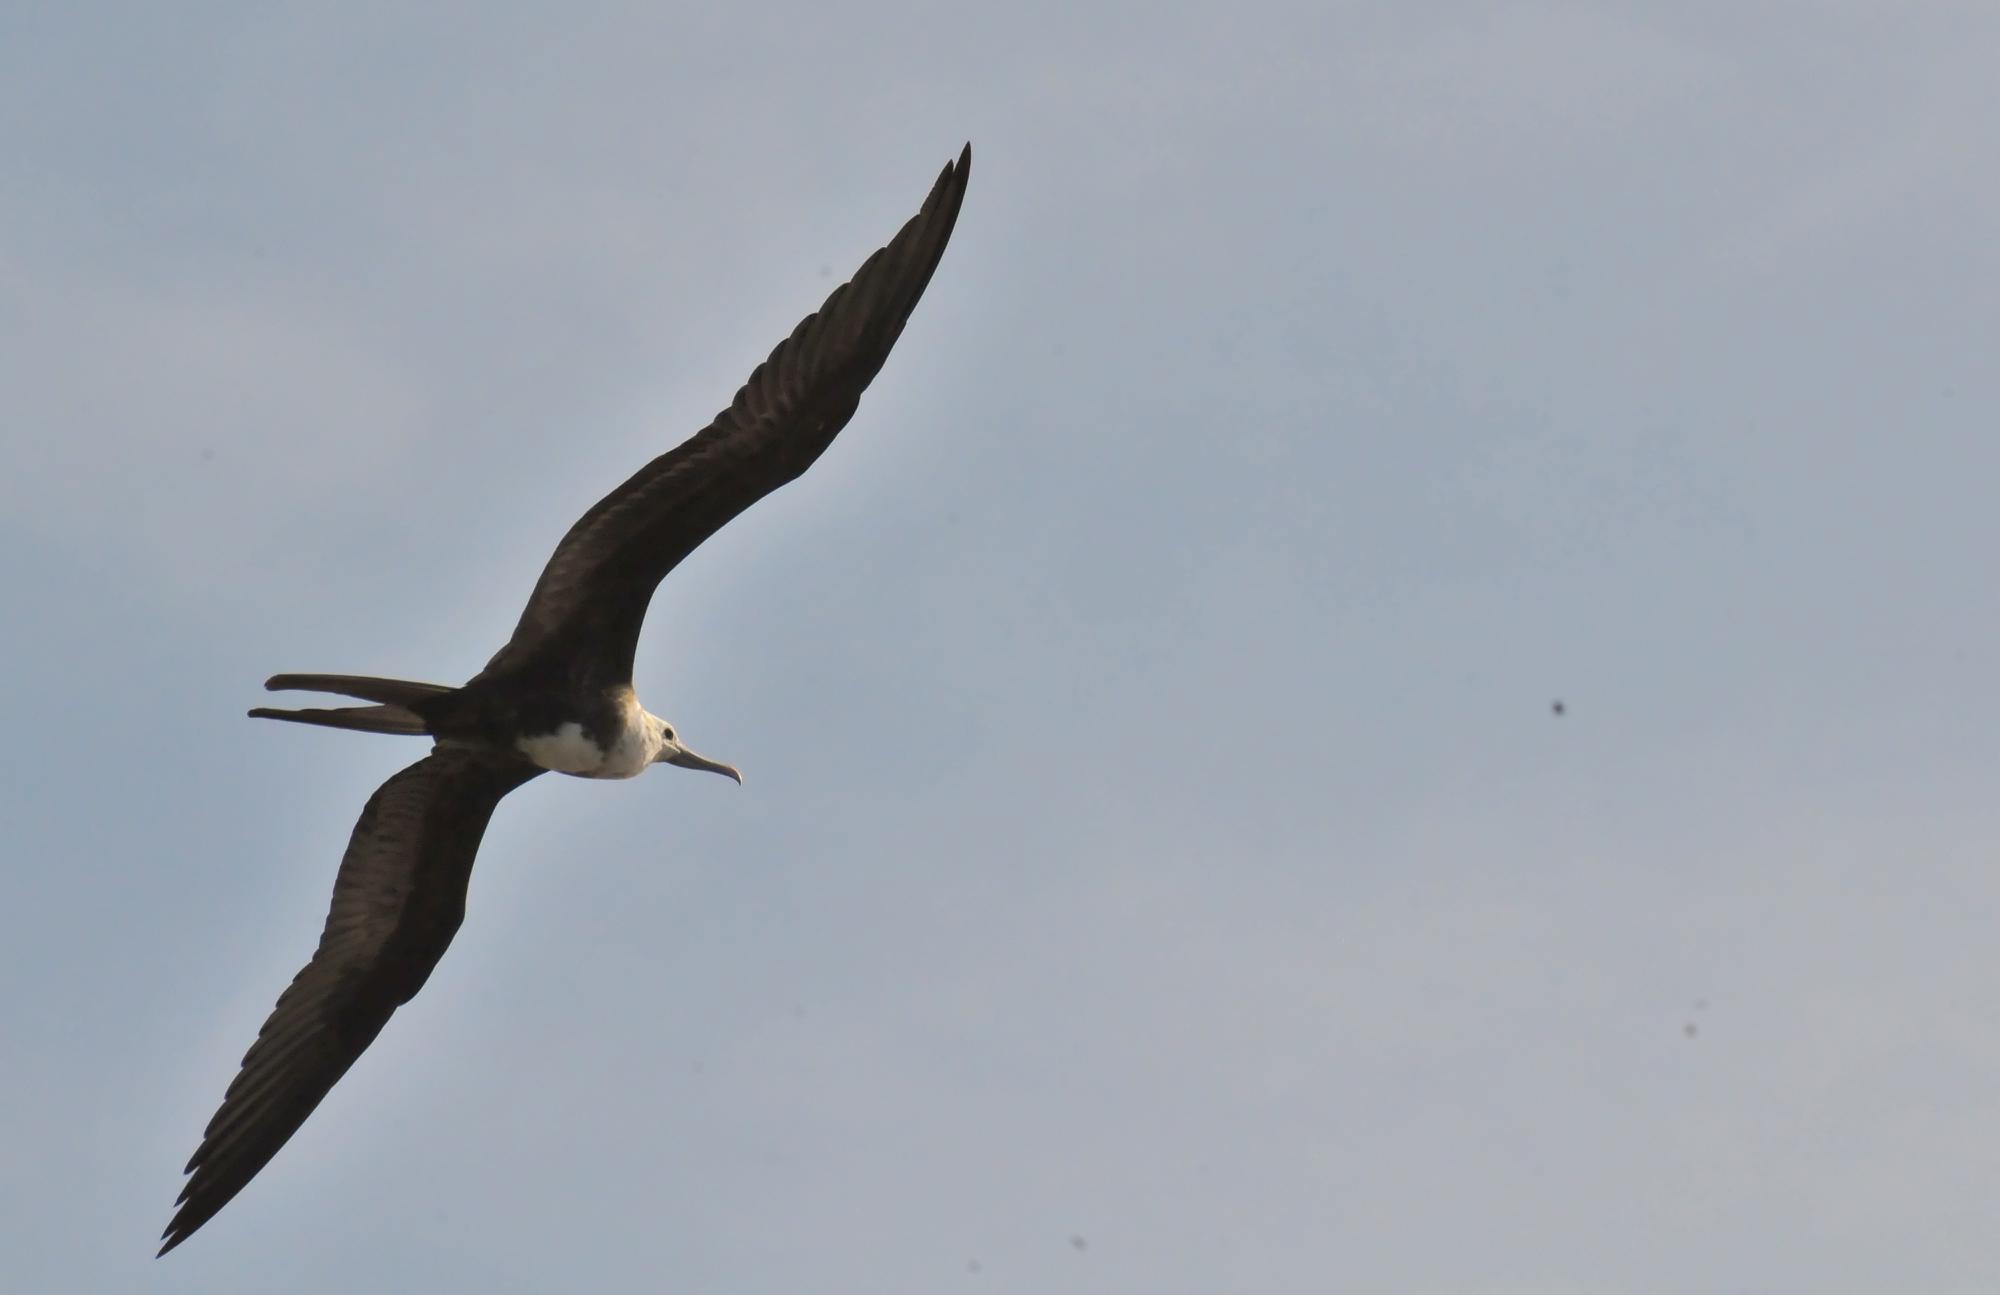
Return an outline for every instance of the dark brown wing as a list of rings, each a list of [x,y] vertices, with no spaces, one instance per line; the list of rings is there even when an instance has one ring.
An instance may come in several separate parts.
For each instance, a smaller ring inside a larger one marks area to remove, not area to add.
[[[861,395],[880,369],[934,272],[960,209],[969,173],[970,145],[955,163],[946,166],[918,214],[778,346],[707,429],[650,463],[588,511],[561,541],[542,573],[509,643],[488,664],[487,675],[560,672],[566,686],[628,682],[644,613],[656,584],[702,542],[753,503],[806,470],[852,417]]]
[[[375,1037],[395,1009],[419,992],[461,923],[471,867],[490,814],[503,796],[540,772],[534,765],[492,752],[442,747],[385,781],[362,809],[337,875],[329,914],[316,953],[277,1001],[185,1171],[190,1174],[159,1253],[163,1255],[191,1235],[240,1191],[279,1150]]]

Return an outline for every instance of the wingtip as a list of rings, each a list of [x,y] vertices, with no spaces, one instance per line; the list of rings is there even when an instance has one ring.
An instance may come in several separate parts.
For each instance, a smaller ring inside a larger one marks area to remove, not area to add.
[[[207,1221],[207,1216],[191,1220],[187,1204],[195,1185],[191,1180],[183,1183],[175,1202],[175,1215],[161,1233],[163,1243],[155,1255],[156,1260],[175,1249]],[[182,1173],[192,1173],[207,1147],[206,1141],[203,1147],[198,1149]]]
[[[935,191],[941,192],[948,188],[956,188],[962,191],[968,180],[971,156],[971,143],[967,141],[957,158],[943,167],[934,186]]]

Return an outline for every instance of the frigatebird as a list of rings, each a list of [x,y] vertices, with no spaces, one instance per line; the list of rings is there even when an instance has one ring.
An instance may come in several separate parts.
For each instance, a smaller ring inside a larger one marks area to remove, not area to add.
[[[351,833],[317,950],[275,1004],[184,1171],[188,1177],[159,1254],[175,1249],[241,1191],[296,1131],[400,1007],[420,990],[462,922],[471,866],[490,817],[502,797],[547,770],[588,778],[628,778],[659,762],[741,778],[741,774],[684,746],[672,725],[640,707],[632,683],[635,648],[656,584],[707,538],[762,497],[805,472],[849,421],[931,279],[953,229],[969,177],[970,145],[943,170],[918,213],[781,342],[707,428],[639,470],[577,520],[550,556],[511,637],[480,673],[460,687],[352,675],[282,674],[265,687],[328,693],[369,704],[321,709],[252,709],[250,715],[368,732],[430,736],[430,754],[390,777],[367,801]]]

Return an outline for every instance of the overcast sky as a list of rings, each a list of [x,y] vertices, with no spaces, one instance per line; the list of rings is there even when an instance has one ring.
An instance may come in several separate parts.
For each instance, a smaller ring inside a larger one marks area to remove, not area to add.
[[[1994,592],[2000,468],[2000,9],[1982,2],[1314,4],[10,6],[0,18],[0,823],[0,1286],[10,1291],[1308,1292],[1991,1291],[2000,1279],[2000,607]],[[152,1260],[188,1155],[272,1001],[312,949],[353,816],[416,742],[246,721],[268,673],[323,670],[462,680],[502,641],[554,540],[600,494],[708,420],[776,340],[897,228],[967,138],[976,162],[956,240],[860,415],[810,474],[733,523],[664,584],[639,653],[640,696],[748,785],[663,768],[627,785],[544,777],[502,804],[481,853],[464,928],[435,975],[264,1174],[180,1251]]]

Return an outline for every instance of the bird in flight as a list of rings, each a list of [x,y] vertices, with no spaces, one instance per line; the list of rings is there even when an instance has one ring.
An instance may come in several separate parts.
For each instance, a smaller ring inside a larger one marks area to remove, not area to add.
[[[340,865],[319,947],[275,1004],[184,1171],[188,1176],[159,1254],[175,1249],[237,1195],[297,1130],[399,1007],[420,990],[461,924],[471,867],[488,820],[502,797],[547,770],[588,778],[629,778],[660,762],[742,779],[736,768],[691,751],[672,725],[640,707],[631,682],[637,639],[656,584],[706,539],[759,499],[805,472],[852,417],[932,277],[954,227],[969,176],[970,145],[942,171],[918,213],[781,342],[707,428],[648,464],[586,512],[563,537],[540,575],[512,636],[479,674],[460,687],[351,675],[283,674],[267,680],[267,689],[328,693],[368,703],[322,709],[252,709],[249,715],[368,732],[432,737],[431,753],[389,778],[363,806]]]

